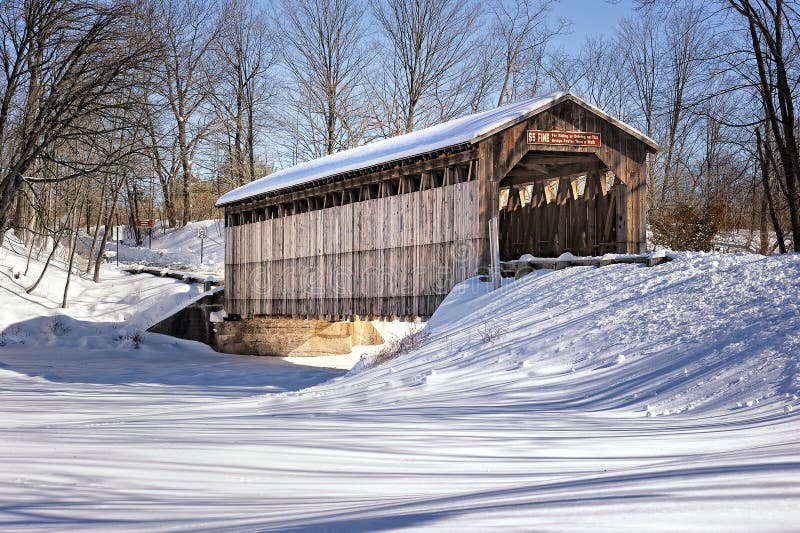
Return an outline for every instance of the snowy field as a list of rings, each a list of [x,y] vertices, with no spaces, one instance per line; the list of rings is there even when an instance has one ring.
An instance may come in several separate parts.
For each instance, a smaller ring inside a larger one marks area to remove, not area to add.
[[[344,373],[262,358],[217,354],[202,345],[152,334],[136,336],[171,309],[199,296],[191,286],[167,279],[117,274],[109,266],[100,285],[77,280],[71,309],[57,310],[63,273],[57,270],[32,296],[24,293],[38,265],[22,280],[10,275],[25,259],[4,246],[0,258],[0,531],[275,531],[796,531],[800,520],[800,256],[683,254],[667,265],[651,268],[623,265],[538,272],[491,293],[473,279],[459,286],[416,338],[416,349],[384,365]]]

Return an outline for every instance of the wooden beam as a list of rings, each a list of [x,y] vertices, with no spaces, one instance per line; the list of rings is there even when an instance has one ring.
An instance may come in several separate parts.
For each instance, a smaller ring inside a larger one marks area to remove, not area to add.
[[[537,173],[529,171],[515,171],[508,174],[505,179],[501,183],[502,187],[526,184],[547,180],[554,177],[550,174]]]
[[[430,172],[423,172],[421,175],[420,190],[426,190],[432,188],[431,184],[431,180],[432,181]]]
[[[513,186],[509,188],[508,195],[508,200],[506,208],[507,211],[512,212],[517,210],[521,207],[522,203],[520,200],[520,195],[521,191]]]
[[[566,177],[559,178],[558,186],[557,195],[556,201],[558,205],[566,205],[567,201],[571,198],[572,191],[570,178]]]
[[[594,153],[576,153],[566,154],[562,152],[555,153],[530,152],[517,164],[524,164],[530,162],[549,164],[572,164],[574,163],[594,161],[598,158]]]
[[[569,174],[583,173],[602,170],[607,168],[605,164],[597,158],[569,163],[563,163],[553,164],[549,163],[521,165],[524,170],[529,168],[534,171],[547,173],[554,177]]]
[[[580,197],[579,192],[579,178],[577,177],[573,177],[571,178],[570,179],[570,184],[571,188],[572,196],[573,199],[577,199]]]
[[[628,215],[627,211],[628,197],[628,186],[617,177],[612,193],[616,195],[616,211],[617,253],[631,253],[629,246],[627,231]]]
[[[556,177],[577,176],[606,169],[605,165],[600,160],[596,160],[591,162],[556,166],[548,169],[544,172],[533,171],[516,168],[512,170],[502,182],[502,186],[518,185],[544,179],[551,179]]]
[[[522,161],[515,166],[515,167],[511,169],[507,175],[515,171],[522,170],[540,173],[543,174],[548,174],[550,171],[550,166],[540,161],[537,162],[533,161]]]

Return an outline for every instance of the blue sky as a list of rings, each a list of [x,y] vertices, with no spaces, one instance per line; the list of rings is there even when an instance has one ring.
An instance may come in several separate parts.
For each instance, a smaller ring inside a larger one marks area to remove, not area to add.
[[[586,35],[605,33],[609,34],[613,33],[619,21],[626,16],[633,14],[635,4],[634,0],[622,0],[617,3],[609,3],[605,0],[562,0],[553,2],[551,17],[563,17],[572,21],[572,32],[568,35],[559,37],[556,42],[556,46],[562,46],[570,52],[580,48]]]

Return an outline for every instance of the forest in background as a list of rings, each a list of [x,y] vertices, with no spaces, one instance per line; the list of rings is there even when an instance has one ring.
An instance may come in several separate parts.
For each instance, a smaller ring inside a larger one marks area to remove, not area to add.
[[[168,228],[221,215],[212,205],[221,193],[287,166],[475,112],[554,91],[570,91],[638,128],[663,146],[648,166],[649,217],[654,243],[678,249],[710,249],[719,231],[747,230],[754,236],[753,251],[770,253],[800,250],[800,165],[794,100],[799,79],[798,2],[785,0],[644,0],[611,32],[575,37],[583,43],[572,52],[558,46],[558,37],[570,34],[569,1],[501,0],[482,2],[463,0],[221,0],[7,0],[0,9],[2,75],[0,79],[0,227],[11,228],[47,257],[59,251],[70,266],[98,277],[100,258],[112,226],[128,224],[138,243],[137,218],[157,218]],[[75,264],[76,243],[80,229],[92,237],[87,259]]]

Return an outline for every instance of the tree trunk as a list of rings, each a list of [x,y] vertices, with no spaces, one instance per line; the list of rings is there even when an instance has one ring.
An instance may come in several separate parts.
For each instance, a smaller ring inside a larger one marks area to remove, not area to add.
[[[6,175],[0,182],[0,234],[4,234],[7,227],[9,215],[17,192],[22,183],[22,180],[19,174],[9,174],[11,175]]]
[[[60,238],[60,233],[54,239],[52,248],[48,256],[42,271],[37,279],[33,285],[26,290],[26,294],[31,294],[38,286],[41,282],[44,277],[46,272],[48,269],[52,259],[56,252]]]
[[[104,226],[104,230],[97,253],[95,259],[94,265],[93,280],[95,283],[99,283],[100,279],[100,268],[103,256],[108,239],[109,229],[111,218],[110,216],[106,222]]]
[[[800,251],[800,198],[797,190],[800,177],[800,164],[797,143],[794,133],[795,119],[791,88],[788,84],[782,39],[782,17],[780,9],[776,11],[774,35],[764,35],[764,24],[748,4],[747,10],[739,12],[747,17],[750,36],[759,76],[761,97],[765,113],[765,119],[771,128],[778,151],[782,168],[793,238],[793,251]],[[759,37],[759,30],[766,41],[769,58],[765,57]],[[772,96],[777,96],[780,112],[779,116]],[[774,66],[769,70],[766,64],[768,58]],[[765,145],[766,151],[771,148]],[[774,78],[770,75],[774,71]],[[782,240],[779,245],[783,246]]]
[[[141,232],[136,223],[138,218],[140,217],[139,202],[139,191],[135,179],[131,179],[129,176],[125,178],[126,188],[126,192],[128,200],[128,213],[129,225],[134,236],[137,247],[142,245],[142,239]]]
[[[767,201],[766,193],[762,190],[759,214],[759,253],[762,255],[767,255],[769,250],[769,235],[767,223],[768,202]]]
[[[105,229],[98,252],[95,259],[93,281],[97,284],[100,280],[100,268],[102,256],[105,250],[105,247],[108,241],[109,227],[112,227],[114,218],[116,205],[123,182],[121,179],[120,182],[113,190],[111,202],[105,222]]]
[[[763,142],[759,129],[756,129],[757,154],[761,168],[762,178],[762,186],[769,213],[775,233],[780,253],[786,253],[787,251],[784,241],[784,235],[779,222],[771,192],[770,177],[770,168],[769,161],[765,154],[768,147]]]
[[[181,220],[183,227],[190,221],[190,191],[191,163],[189,157],[189,152],[186,140],[185,127],[181,125],[179,128],[179,138],[182,173],[182,215]]]
[[[78,216],[76,216],[72,226],[72,241],[68,264],[67,267],[67,275],[64,288],[61,307],[67,309],[68,295],[76,251],[78,238],[78,229],[79,225]],[[80,208],[77,213],[81,212],[86,202],[86,197],[84,193],[82,196],[83,200]]]
[[[108,178],[104,178],[102,184],[99,198],[100,202],[97,213],[97,218],[95,224],[91,243],[88,255],[86,271],[87,274],[92,271],[95,247],[97,243],[98,234],[105,208],[104,202]]]
[[[253,120],[254,112],[252,100],[248,102],[247,109],[246,140],[246,146],[248,161],[248,180],[252,181],[256,179],[254,147],[254,129]]]

